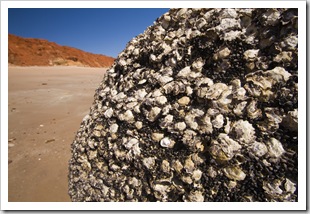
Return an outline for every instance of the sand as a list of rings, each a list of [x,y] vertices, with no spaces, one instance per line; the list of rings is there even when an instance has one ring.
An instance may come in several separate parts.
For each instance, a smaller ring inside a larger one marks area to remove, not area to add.
[[[106,70],[105,68],[60,67],[9,67],[8,82],[9,92],[8,108],[9,124],[9,151],[8,155],[9,173],[9,191],[8,196],[10,202],[63,202],[70,201],[68,194],[68,162],[71,156],[70,146],[73,140],[83,118],[87,114],[92,103],[96,88],[98,87]]]

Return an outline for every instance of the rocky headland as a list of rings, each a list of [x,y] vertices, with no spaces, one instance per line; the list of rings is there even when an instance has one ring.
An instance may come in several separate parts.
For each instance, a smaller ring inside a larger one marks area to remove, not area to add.
[[[72,47],[57,45],[59,44],[42,39],[29,38],[25,38],[9,34],[9,38],[8,43],[9,47],[8,52],[9,64],[17,66],[70,66],[93,67],[110,67],[113,63],[115,59],[111,57],[103,55],[90,53]]]

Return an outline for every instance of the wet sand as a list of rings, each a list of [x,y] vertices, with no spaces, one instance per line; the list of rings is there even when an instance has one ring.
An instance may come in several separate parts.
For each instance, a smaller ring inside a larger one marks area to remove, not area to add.
[[[9,124],[9,151],[8,155],[9,173],[9,191],[8,196],[10,202],[53,202],[70,201],[68,194],[68,162],[71,156],[70,151],[70,146],[73,140],[83,118],[87,114],[92,103],[95,90],[99,85],[106,70],[105,68],[60,67],[9,67],[8,82],[9,92],[8,108]]]

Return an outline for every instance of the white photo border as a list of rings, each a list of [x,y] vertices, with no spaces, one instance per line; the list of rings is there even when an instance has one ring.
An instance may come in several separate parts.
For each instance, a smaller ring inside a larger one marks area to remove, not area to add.
[[[306,101],[305,97],[306,89],[306,1],[1,1],[1,210],[306,210]],[[162,202],[160,204],[152,202],[109,202],[103,203],[91,202],[85,203],[73,202],[8,202],[8,147],[6,143],[8,140],[8,9],[11,8],[207,8],[223,8],[228,8],[298,8],[298,50],[298,66],[299,70],[298,75],[298,96],[299,100],[298,111],[298,177],[298,202],[276,202],[272,203],[268,202],[197,202],[193,204],[186,203]]]

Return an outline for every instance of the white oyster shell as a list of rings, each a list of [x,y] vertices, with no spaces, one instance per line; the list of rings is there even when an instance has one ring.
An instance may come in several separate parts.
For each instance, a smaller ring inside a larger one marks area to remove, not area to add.
[[[218,128],[218,129],[223,127],[224,122],[224,118],[222,114],[217,115],[214,119],[213,121],[212,119],[212,124],[214,128]]]
[[[161,110],[159,107],[153,107],[149,113],[148,112],[147,119],[152,122],[155,121],[155,120],[158,116],[160,114]]]
[[[167,137],[166,137],[164,138],[160,141],[160,145],[163,147],[169,148],[173,148],[173,147],[175,143],[176,142],[171,139]]]
[[[186,125],[185,122],[179,122],[175,124],[175,129],[180,130],[178,131],[182,131],[186,129]]]
[[[290,180],[286,178],[286,181],[284,185],[286,191],[292,193],[294,193],[296,190],[295,184],[296,186],[296,184],[291,181]]]
[[[281,183],[282,183],[279,179],[275,180],[271,183],[270,183],[266,181],[263,182],[263,188],[265,192],[269,195],[278,195],[282,194],[283,190],[280,187]]]
[[[256,137],[255,134],[255,130],[252,125],[247,121],[241,120],[237,120],[239,121],[234,122],[232,126],[232,133],[234,134],[234,138],[238,141],[243,144],[248,145],[253,143]]]
[[[265,144],[264,144],[260,142],[254,142],[250,147],[251,151],[258,157],[262,157],[264,155],[268,152],[268,150]]]
[[[272,138],[268,141],[267,145],[268,151],[268,155],[272,158],[276,158],[276,159],[280,158],[285,151],[280,141],[274,138]]]
[[[253,61],[257,58],[259,50],[260,49],[251,49],[244,52],[244,58],[248,61]]]
[[[144,158],[143,160],[143,164],[146,168],[151,169],[155,166],[155,158],[153,157],[147,157],[149,158]]]
[[[111,118],[113,114],[113,110],[114,109],[110,108],[106,110],[104,114],[105,117],[107,118]]]
[[[117,133],[118,129],[119,126],[115,123],[111,125],[110,128],[110,132],[113,133]]]

